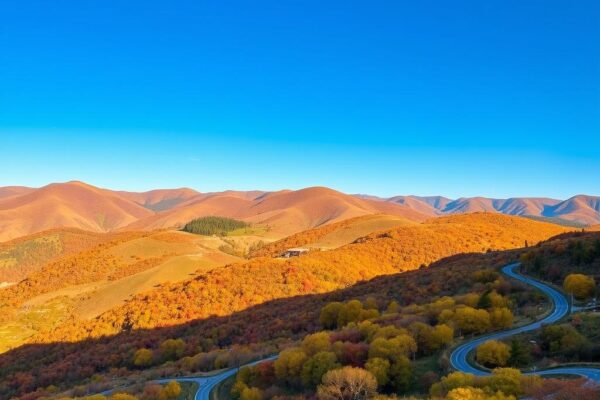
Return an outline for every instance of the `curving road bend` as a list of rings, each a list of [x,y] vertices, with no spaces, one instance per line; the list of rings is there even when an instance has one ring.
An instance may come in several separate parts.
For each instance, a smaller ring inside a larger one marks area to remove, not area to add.
[[[174,380],[180,382],[194,382],[198,384],[198,389],[195,396],[195,400],[209,400],[212,389],[226,379],[237,373],[237,368],[233,368],[220,373],[206,377],[179,377],[160,379],[152,381],[158,383],[167,383]],[[252,366],[268,360],[275,360],[278,356],[276,355],[244,365],[245,366]]]
[[[453,368],[459,371],[485,377],[489,372],[477,368],[468,363],[468,354],[489,339],[503,339],[524,332],[539,329],[542,325],[555,323],[569,312],[569,304],[567,298],[561,293],[553,288],[534,279],[522,275],[515,271],[519,264],[515,263],[503,267],[502,271],[505,275],[535,287],[546,294],[553,304],[553,311],[545,318],[528,325],[500,332],[490,334],[474,339],[459,346],[451,352],[450,361]],[[236,373],[238,369],[231,369],[209,377],[178,377],[162,379],[153,382],[166,383],[173,380],[181,382],[196,382],[199,387],[194,400],[209,400],[212,389],[223,381]],[[564,374],[582,376],[600,383],[600,369],[579,367],[560,367],[546,370],[537,371],[535,375],[547,375]],[[275,355],[246,365],[245,366],[255,365],[267,360],[274,360],[279,356]],[[104,393],[109,394],[111,390]]]
[[[500,332],[490,334],[479,337],[463,344],[454,349],[450,357],[450,362],[453,368],[459,371],[480,376],[490,375],[488,372],[471,365],[468,361],[468,356],[470,352],[475,350],[478,346],[487,341],[493,339],[497,340],[506,338],[520,333],[539,329],[543,325],[555,323],[566,315],[569,311],[569,303],[567,299],[563,294],[551,287],[536,280],[520,274],[515,271],[520,263],[513,263],[502,268],[502,272],[506,275],[527,284],[535,287],[547,295],[550,299],[553,305],[553,310],[549,315],[542,319],[528,325]],[[535,375],[542,375],[565,374],[582,376],[595,381],[600,382],[600,369],[581,367],[561,367],[540,371],[536,371]]]

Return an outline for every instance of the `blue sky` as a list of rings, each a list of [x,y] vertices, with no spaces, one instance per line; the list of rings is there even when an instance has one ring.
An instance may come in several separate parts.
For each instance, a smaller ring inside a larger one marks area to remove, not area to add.
[[[228,189],[279,189],[323,185],[352,193],[466,196],[546,196],[564,198],[579,193],[600,194],[600,6],[597,1],[432,1],[414,2],[380,1],[361,2],[347,1],[205,1],[53,2],[25,0],[4,5],[0,20],[0,186],[16,184],[39,186],[49,182],[76,179],[105,187],[134,190],[186,186],[205,191]]]

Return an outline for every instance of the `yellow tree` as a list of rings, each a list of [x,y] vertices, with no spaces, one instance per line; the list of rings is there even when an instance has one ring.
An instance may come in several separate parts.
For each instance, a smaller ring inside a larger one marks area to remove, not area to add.
[[[478,347],[476,351],[476,355],[477,361],[481,364],[488,366],[494,367],[501,366],[505,366],[510,356],[510,347],[504,343],[493,340],[489,340],[483,344]]]
[[[317,353],[322,352],[329,351],[331,346],[330,337],[329,333],[325,332],[317,332],[319,333],[312,334],[305,337],[302,342],[302,348],[307,355],[311,356]]]
[[[185,342],[181,339],[167,339],[161,343],[159,349],[162,357],[166,360],[176,360],[180,358],[183,354],[185,350]]]
[[[337,327],[337,322],[339,313],[343,306],[343,303],[339,302],[333,302],[329,303],[322,308],[320,314],[320,321],[324,328],[328,329],[332,329]]]
[[[390,363],[389,360],[377,357],[368,360],[365,365],[365,369],[374,375],[377,381],[380,388],[385,386],[388,384],[389,380]]]
[[[242,391],[240,395],[240,400],[262,400],[263,397],[262,392],[260,389],[252,387],[253,388],[247,387],[242,390]]]
[[[497,329],[501,329],[508,328],[512,326],[514,317],[510,309],[503,307],[495,308],[489,311],[490,316],[490,320],[493,327]]]
[[[462,332],[463,333],[482,333],[488,331],[491,325],[489,313],[485,310],[481,309],[476,309],[468,306],[456,308],[453,318],[454,321]]]
[[[509,395],[519,396],[524,393],[525,388],[531,388],[539,386],[541,378],[538,376],[524,376],[518,369],[508,368],[497,368],[492,371],[492,376],[485,378],[484,386],[493,392],[497,392],[499,391]]]
[[[564,279],[563,286],[566,292],[572,294],[579,299],[585,299],[590,297],[594,294],[595,290],[595,281],[593,277],[588,276],[581,274],[570,274]]]
[[[133,358],[133,362],[135,366],[140,367],[146,367],[151,365],[153,361],[153,353],[151,350],[147,349],[143,348],[145,349],[140,349],[136,351]]]
[[[337,361],[336,355],[332,352],[322,351],[313,356],[304,363],[301,374],[302,383],[307,387],[316,387],[321,381],[324,374],[331,370],[342,367]]]
[[[488,394],[483,390],[479,388],[467,387],[462,388],[457,388],[450,391],[447,395],[446,400],[515,400],[516,398],[511,395],[504,395],[501,391],[494,394]]]
[[[466,387],[473,386],[475,382],[475,376],[471,374],[468,374],[460,372],[454,372],[442,378],[440,382],[433,384],[430,389],[430,394],[434,397],[439,397],[443,396],[453,389],[462,387]]]
[[[320,400],[366,400],[371,398],[375,395],[377,387],[377,382],[374,376],[369,372],[363,369],[347,366],[341,369],[337,369],[327,372],[323,377],[322,384],[318,386],[317,395]]]
[[[171,381],[165,385],[162,391],[161,400],[171,400],[175,399],[179,396],[181,392],[181,388],[180,384],[176,381]]]
[[[431,333],[431,341],[430,346],[434,351],[446,345],[452,341],[454,336],[454,329],[449,326],[445,324],[437,324],[433,329]]]
[[[286,381],[293,384],[298,382],[300,377],[303,366],[308,357],[302,349],[298,348],[291,348],[282,351],[278,359],[274,363],[274,369],[276,377],[281,380]]]

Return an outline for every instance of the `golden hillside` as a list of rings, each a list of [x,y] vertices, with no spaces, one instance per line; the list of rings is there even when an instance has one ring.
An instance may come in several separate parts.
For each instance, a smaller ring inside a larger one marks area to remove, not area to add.
[[[173,231],[137,232],[100,234],[70,230],[58,230],[34,235],[27,241],[16,240],[14,246],[19,246],[42,240],[36,247],[46,251],[28,252],[29,257],[37,256],[37,262],[47,259],[45,263],[36,266],[22,282],[0,289],[0,352],[18,345],[39,331],[57,326],[75,316],[82,319],[94,317],[122,304],[134,294],[150,290],[163,283],[181,281],[201,272],[205,272],[213,268],[238,261],[241,258],[222,252],[222,247],[227,244],[222,238],[208,237]],[[241,236],[227,240],[239,242],[241,246],[261,239],[249,236]],[[63,256],[55,255],[62,244],[67,251]]]
[[[0,243],[0,282],[15,283],[23,279],[30,273],[39,269],[47,263],[88,249],[111,239],[109,235],[85,231],[73,228],[62,228],[49,230]]]
[[[37,341],[60,340],[79,340],[89,335],[96,336],[115,333],[122,329],[166,326],[212,315],[227,315],[269,300],[311,293],[322,293],[345,287],[359,281],[385,274],[413,270],[423,265],[457,253],[484,252],[490,249],[509,249],[524,246],[525,242],[533,244],[566,231],[564,227],[517,217],[480,213],[454,216],[431,220],[421,224],[403,226],[370,235],[354,243],[329,251],[314,252],[292,259],[257,258],[245,263],[239,263],[216,269],[179,283],[169,284],[134,297],[124,305],[108,311],[96,319],[62,327],[53,332],[38,336]]]
[[[301,247],[324,249],[336,248],[350,243],[359,238],[367,235],[373,232],[417,223],[401,217],[387,215],[377,214],[352,218],[311,229],[297,233],[280,240],[270,243],[251,253],[251,257],[272,256],[278,256],[288,248]]]

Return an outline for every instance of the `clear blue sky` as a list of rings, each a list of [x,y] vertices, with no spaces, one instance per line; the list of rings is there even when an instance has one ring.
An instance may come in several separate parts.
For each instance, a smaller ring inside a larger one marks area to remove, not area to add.
[[[0,19],[0,186],[15,184],[39,186],[49,182],[76,179],[105,187],[134,190],[187,186],[203,191],[227,189],[275,189],[325,185],[350,193],[447,195],[451,197],[480,195],[500,197],[537,195],[564,198],[579,193],[600,194],[600,7],[599,1],[331,1],[21,1],[3,2]]]

